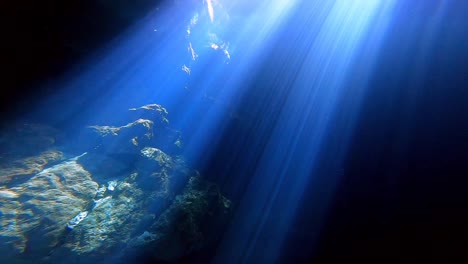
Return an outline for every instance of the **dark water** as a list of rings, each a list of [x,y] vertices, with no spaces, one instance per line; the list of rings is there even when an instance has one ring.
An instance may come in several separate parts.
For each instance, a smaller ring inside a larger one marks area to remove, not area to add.
[[[42,6],[30,5],[11,7],[17,26],[12,28],[12,41],[8,88],[2,92],[2,129],[0,133],[0,259],[2,263],[324,263],[444,260],[451,263],[468,262],[464,240],[467,234],[466,184],[468,139],[467,31],[464,16],[468,10],[465,1],[291,1],[227,2],[199,1],[82,2],[65,5],[49,1]],[[26,27],[36,19],[35,8],[42,11],[35,27]]]

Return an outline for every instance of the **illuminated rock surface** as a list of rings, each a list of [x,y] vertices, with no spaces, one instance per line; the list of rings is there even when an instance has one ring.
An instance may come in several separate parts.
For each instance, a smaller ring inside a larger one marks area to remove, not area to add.
[[[74,150],[55,150],[55,144],[41,145],[26,152],[18,152],[1,161],[0,212],[0,263],[34,263],[38,260],[48,263],[92,263],[108,261],[113,263],[136,260],[150,252],[148,256],[156,261],[175,261],[204,247],[207,241],[204,231],[203,222],[206,218],[227,217],[231,204],[220,192],[216,185],[203,181],[197,171],[187,168],[181,156],[173,156],[160,149],[151,140],[136,144],[130,140],[142,136],[150,139],[148,132],[153,133],[152,121],[140,119],[122,127],[98,126],[92,127],[102,139],[111,138],[113,140],[102,140],[90,151],[66,160],[64,152]],[[131,111],[147,110],[156,112],[160,122],[164,122],[167,112],[160,105],[148,105]]]
[[[9,256],[16,256],[23,253],[44,255],[59,242],[68,222],[87,207],[97,191],[98,184],[92,180],[91,175],[79,164],[75,160],[64,162],[44,170],[38,173],[25,182],[9,188],[0,187],[0,195],[4,198],[0,200],[0,242],[2,246],[0,250],[2,257]]]

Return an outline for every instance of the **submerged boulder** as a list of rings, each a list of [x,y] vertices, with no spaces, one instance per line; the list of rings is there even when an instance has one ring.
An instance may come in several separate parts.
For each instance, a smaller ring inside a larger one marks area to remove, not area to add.
[[[153,128],[153,121],[145,119],[139,119],[135,121],[119,127],[113,126],[100,126],[96,125],[88,127],[101,137],[97,146],[98,151],[102,153],[137,153],[142,148],[139,146],[148,144],[152,139],[154,135]]]
[[[143,254],[156,261],[167,261],[174,262],[201,249],[211,242],[207,232],[206,219],[225,219],[230,209],[230,201],[223,196],[215,184],[204,181],[197,172],[187,167],[181,156],[174,155],[168,146],[179,149],[182,145],[179,131],[168,129],[167,110],[156,104],[129,109],[133,113],[140,113],[151,119],[140,118],[121,127],[105,126],[94,126],[90,127],[98,141],[91,141],[90,148],[85,154],[64,161],[64,153],[55,149],[55,144],[43,145],[30,152],[12,152],[0,158],[0,245],[0,263],[33,263],[39,260],[48,263],[97,263],[101,262],[122,263],[133,261]],[[6,146],[4,140],[0,137],[0,146]],[[74,153],[68,144],[67,150]],[[168,130],[170,135],[163,136]]]
[[[149,104],[136,108],[130,108],[129,111],[134,111],[142,113],[149,119],[157,121],[159,121],[159,123],[167,124],[170,122],[167,118],[168,112],[164,107],[159,104]]]
[[[93,125],[88,127],[93,133],[89,135],[88,140],[94,144],[93,151],[102,154],[111,154],[138,155],[141,150],[146,147],[156,147],[164,150],[172,155],[179,152],[183,146],[182,137],[180,131],[168,127],[169,121],[167,118],[168,111],[159,104],[149,104],[136,108],[129,108],[130,114],[135,117],[135,121],[126,124],[121,126]]]
[[[196,172],[192,171],[186,176],[187,169],[176,174],[169,174],[165,184],[155,178],[133,173],[122,180],[114,180],[101,185],[93,202],[86,213],[86,217],[68,233],[62,245],[54,251],[49,260],[53,262],[69,258],[73,259],[78,258],[82,261],[92,263],[106,260],[115,263],[122,263],[135,260],[139,255],[151,253],[155,260],[175,261],[205,246],[205,240],[203,223],[205,219],[226,215],[230,208],[230,202],[220,192],[216,185],[203,181]],[[167,195],[173,193],[175,184],[170,181],[179,181],[181,175],[188,177],[189,181],[183,180],[185,187],[176,195]]]
[[[174,262],[206,246],[207,239],[204,233],[207,231],[204,222],[210,218],[223,218],[223,216],[227,216],[231,208],[231,202],[225,197],[221,193],[217,185],[202,180],[197,174],[191,176],[182,193],[176,196],[172,203],[144,232],[130,240],[125,251],[125,257],[138,259],[138,256],[142,256],[153,261],[167,261]]]
[[[76,160],[69,160],[46,169],[38,173],[26,181],[9,188],[0,187],[0,194],[5,199],[0,199],[0,242],[2,246],[0,250],[1,259],[10,260],[26,252],[30,255],[40,256],[45,255],[59,243],[66,229],[67,223],[79,213],[85,210],[96,193],[98,185]]]
[[[144,205],[145,198],[144,193],[136,184],[132,179],[137,175],[132,175],[122,182],[116,182],[116,187],[111,183],[106,186],[107,192],[102,198],[93,200],[93,205],[90,209],[86,218],[77,226],[73,230],[67,238],[62,247],[64,251],[62,252],[65,256],[73,253],[83,257],[99,255],[105,256],[115,250],[129,239],[135,227],[144,216],[146,209]]]

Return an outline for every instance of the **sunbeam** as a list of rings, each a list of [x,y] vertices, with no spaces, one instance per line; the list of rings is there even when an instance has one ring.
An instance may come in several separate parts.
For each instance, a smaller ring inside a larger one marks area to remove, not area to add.
[[[337,198],[346,174],[386,164],[371,155],[390,148],[389,155],[408,155],[411,144],[418,141],[409,135],[415,128],[419,108],[434,111],[433,117],[442,120],[444,116],[420,101],[432,99],[425,88],[432,80],[441,82],[446,74],[456,81],[464,67],[439,67],[435,63],[459,61],[447,48],[463,46],[463,41],[437,41],[443,37],[460,35],[462,23],[457,20],[445,27],[449,14],[459,14],[455,1],[437,1],[431,4],[409,3],[396,0],[288,0],[201,0],[179,1],[145,2],[146,12],[99,47],[67,65],[60,76],[47,78],[40,85],[48,88],[49,94],[36,98],[23,115],[0,131],[0,263],[147,263],[309,263],[322,253],[323,238]],[[381,133],[388,142],[362,143],[362,151],[370,149],[377,151],[359,155],[361,137],[377,138]],[[121,11],[121,17],[132,17],[131,10]],[[412,166],[396,162],[399,167],[391,172]],[[365,122],[383,127],[364,127]],[[106,0],[96,4],[109,7]],[[116,5],[132,5],[117,0]],[[356,155],[357,163],[349,165]]]

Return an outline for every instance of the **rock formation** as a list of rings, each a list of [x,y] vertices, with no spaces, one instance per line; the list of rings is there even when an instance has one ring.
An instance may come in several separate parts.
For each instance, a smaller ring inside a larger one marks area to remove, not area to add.
[[[204,232],[203,222],[207,219],[227,216],[230,208],[230,201],[223,196],[215,184],[204,181],[198,172],[187,167],[181,156],[170,155],[158,146],[165,145],[153,139],[153,133],[168,131],[162,126],[155,131],[154,123],[167,124],[167,111],[159,105],[154,104],[129,110],[154,112],[153,119],[139,119],[121,127],[103,126],[90,126],[91,130],[102,139],[88,152],[66,160],[64,152],[74,152],[68,149],[57,151],[54,144],[45,148],[43,144],[22,156],[18,152],[9,159],[0,160],[0,221],[0,263],[34,263],[40,260],[46,263],[85,263],[129,261],[145,255],[156,261],[177,262],[180,258],[203,248],[208,239]],[[109,256],[114,256],[115,260],[109,260]]]

